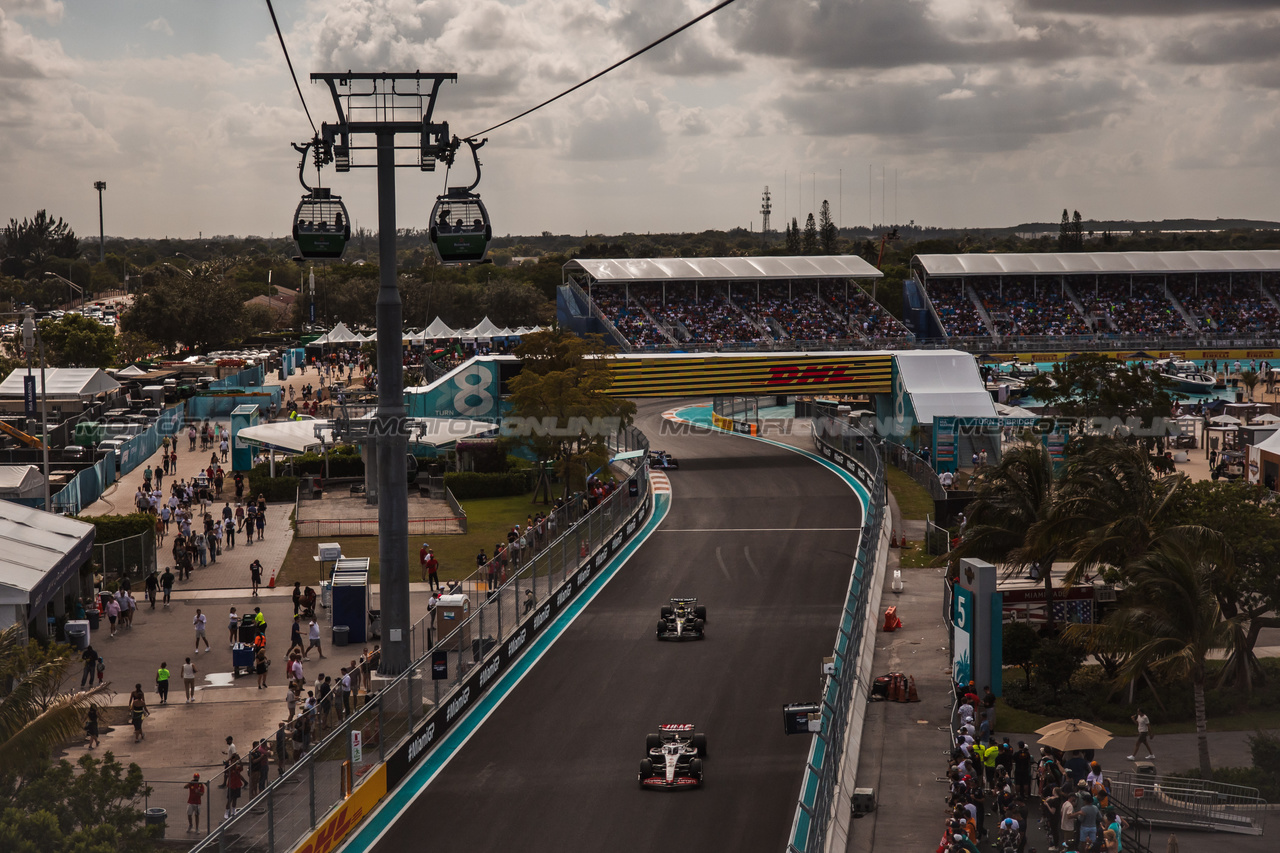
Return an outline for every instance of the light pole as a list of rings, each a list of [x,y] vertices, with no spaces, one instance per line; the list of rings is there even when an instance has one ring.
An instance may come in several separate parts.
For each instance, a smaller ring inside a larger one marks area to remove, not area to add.
[[[80,294],[81,308],[84,306],[84,292],[82,288],[69,279],[53,272],[47,271],[43,275],[54,277],[66,283],[70,287]],[[72,300],[72,307],[75,308],[74,295]]]
[[[41,410],[42,434],[43,490],[44,508],[46,512],[52,512],[50,492],[49,443],[47,412],[46,368],[43,342],[34,319],[35,309],[27,306],[22,328],[24,344],[26,350],[28,375],[30,378],[32,369],[32,352],[35,343],[39,345]]]
[[[103,200],[102,195],[107,186],[105,181],[95,181],[94,186],[98,193],[99,201],[100,239],[100,263],[105,263],[105,241],[103,219]]]

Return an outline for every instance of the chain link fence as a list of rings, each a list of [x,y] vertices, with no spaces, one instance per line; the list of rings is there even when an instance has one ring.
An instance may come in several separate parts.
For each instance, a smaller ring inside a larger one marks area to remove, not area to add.
[[[879,444],[870,433],[839,419],[834,409],[817,408],[812,424],[815,443],[820,454],[855,474],[870,492],[850,583],[833,650],[835,673],[824,677],[821,732],[817,734],[807,762],[788,847],[789,853],[817,853],[824,850],[830,825],[837,807],[838,783],[853,699],[859,676],[871,662],[859,660],[866,625],[874,623],[874,615],[868,612],[870,593],[882,536],[887,503],[884,465]]]
[[[272,853],[291,850],[342,804],[353,788],[376,771],[407,739],[415,726],[442,707],[463,707],[475,697],[458,698],[459,693],[471,690],[473,679],[463,680],[493,647],[503,643],[547,611],[539,605],[574,572],[581,572],[586,560],[613,537],[622,537],[622,528],[648,499],[647,438],[630,427],[609,441],[613,452],[641,448],[647,454],[634,465],[614,465],[626,475],[621,488],[596,504],[577,502],[554,513],[545,544],[533,550],[518,567],[508,564],[505,581],[500,574],[491,586],[489,566],[482,567],[462,582],[457,590],[470,596],[471,614],[440,638],[426,617],[412,627],[413,663],[408,670],[366,697],[364,704],[330,730],[264,790],[193,848],[193,853],[226,853],[250,850]],[[446,660],[445,678],[433,678],[433,658]]]
[[[124,576],[129,578],[132,588],[139,589],[147,576],[157,568],[155,531],[147,531],[140,534],[104,543],[95,543],[93,547],[93,560],[103,575],[105,584],[120,581]]]

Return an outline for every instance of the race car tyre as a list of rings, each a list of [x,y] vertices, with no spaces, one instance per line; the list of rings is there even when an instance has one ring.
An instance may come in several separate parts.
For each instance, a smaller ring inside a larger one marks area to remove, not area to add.
[[[662,742],[660,735],[651,733],[646,736],[646,755],[649,755],[653,749],[661,748]]]
[[[698,606],[694,608],[694,614],[696,618],[705,621],[707,620],[707,611],[705,606]]]
[[[699,758],[695,758],[690,761],[689,769],[690,775],[697,779],[700,783],[703,779],[703,761]]]
[[[660,611],[660,615],[662,619],[666,619],[672,617],[674,614],[674,609],[670,606],[663,606]]]
[[[705,629],[705,622],[701,619],[695,619],[694,624],[694,629],[700,637],[705,637],[704,631]]]
[[[656,635],[659,639],[663,636],[666,630],[666,623],[662,620],[657,621]]]
[[[641,780],[647,779],[654,776],[654,766],[652,761],[646,758],[641,761],[639,774]]]
[[[704,734],[694,734],[692,738],[692,745],[696,751],[699,758],[707,758],[707,736]],[[702,762],[696,760],[700,768]]]

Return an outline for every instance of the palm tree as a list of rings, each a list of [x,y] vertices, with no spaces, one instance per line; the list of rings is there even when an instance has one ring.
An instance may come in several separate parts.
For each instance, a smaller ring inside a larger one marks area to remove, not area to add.
[[[43,757],[54,747],[73,737],[80,731],[85,711],[105,694],[106,686],[71,692],[63,691],[62,685],[68,669],[72,666],[75,653],[71,647],[63,645],[41,647],[33,641],[24,641],[22,625],[14,625],[0,632],[0,766],[22,768]]]
[[[1240,372],[1238,376],[1240,384],[1247,390],[1249,402],[1252,402],[1254,398],[1254,391],[1261,378],[1260,374],[1256,370],[1246,369]]]
[[[947,556],[952,559],[975,557],[1002,565],[1010,575],[1033,565],[1041,566],[1045,583],[1047,616],[1050,626],[1053,622],[1051,566],[1057,552],[1055,543],[1046,537],[1030,539],[1027,532],[1050,517],[1057,498],[1053,461],[1046,447],[1037,443],[1026,443],[1006,452],[998,465],[985,470],[976,478],[975,497],[969,505],[962,542]]]
[[[1166,521],[1176,493],[1188,481],[1184,473],[1156,477],[1146,449],[1114,439],[1083,439],[1078,450],[1070,454],[1059,483],[1057,500],[1047,518],[1028,533],[1028,539],[1055,542],[1075,561],[1064,578],[1064,586],[1078,583],[1084,576],[1106,566],[1122,570],[1148,553],[1158,539],[1172,529]],[[1206,547],[1216,547],[1220,537],[1208,528],[1188,527],[1182,531]]]
[[[1214,652],[1236,653],[1242,636],[1238,617],[1225,617],[1213,592],[1212,580],[1216,571],[1231,572],[1228,552],[1223,548],[1208,547],[1190,531],[1175,531],[1160,538],[1145,555],[1127,567],[1127,583],[1118,606],[1099,624],[1073,624],[1064,631],[1067,638],[1082,641],[1090,652],[1122,656],[1123,661],[1116,682],[1121,685],[1149,669],[1192,683],[1201,777],[1213,778],[1208,746],[1205,695],[1207,657]]]

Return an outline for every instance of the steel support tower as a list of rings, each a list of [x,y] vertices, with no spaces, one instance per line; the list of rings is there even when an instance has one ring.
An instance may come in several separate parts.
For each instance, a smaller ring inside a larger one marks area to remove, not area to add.
[[[403,395],[402,339],[403,311],[397,284],[395,168],[434,169],[435,160],[450,157],[448,124],[431,122],[435,100],[443,81],[457,82],[454,73],[347,73],[311,73],[311,80],[327,83],[339,121],[322,125],[323,146],[340,173],[355,168],[375,168],[377,177],[380,286],[376,302],[378,407],[369,431],[369,462],[375,466],[377,487],[382,651],[379,675],[396,676],[410,667],[411,661],[407,499],[408,426]],[[398,136],[413,136],[413,145],[397,145]],[[397,151],[413,151],[415,156],[397,161]]]

